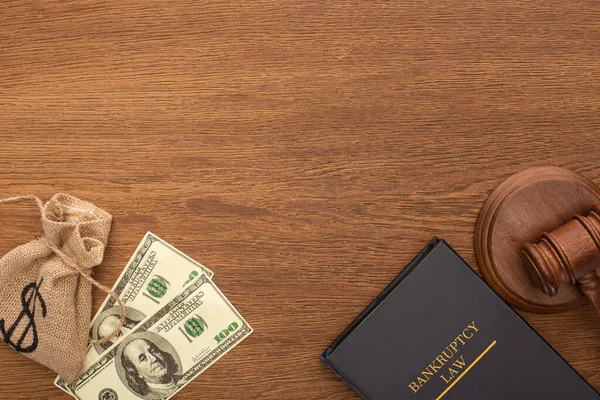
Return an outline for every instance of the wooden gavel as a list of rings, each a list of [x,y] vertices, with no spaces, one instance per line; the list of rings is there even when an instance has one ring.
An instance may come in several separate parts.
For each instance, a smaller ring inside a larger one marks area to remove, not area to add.
[[[572,285],[579,284],[579,288],[590,300],[599,318],[600,318],[600,277],[596,271],[600,266],[600,204],[595,204],[587,216],[577,215],[570,221],[551,232],[542,234],[542,238],[537,244],[525,243],[521,251],[524,266],[535,286],[549,296],[556,296],[561,283]]]

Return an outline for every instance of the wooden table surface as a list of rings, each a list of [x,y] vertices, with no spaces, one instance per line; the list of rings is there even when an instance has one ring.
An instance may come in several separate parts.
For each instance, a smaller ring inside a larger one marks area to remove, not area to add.
[[[354,393],[319,362],[319,354],[435,234],[446,239],[476,269],[472,235],[478,211],[493,188],[510,175],[530,166],[555,165],[573,169],[600,184],[600,3],[593,1],[416,1],[267,1],[235,2],[225,1],[85,0],[5,1],[0,4],[0,194],[34,193],[44,198],[63,191],[94,202],[115,216],[105,260],[94,275],[102,284],[112,285],[145,232],[151,230],[214,271],[217,284],[255,329],[254,334],[176,396],[180,399],[349,399]],[[600,389],[600,326],[589,305],[554,316],[520,312],[596,389]],[[0,399],[68,399],[52,385],[55,374],[1,345]],[[0,205],[1,254],[31,239],[41,227],[34,206]],[[100,305],[104,294],[94,289],[94,309]]]

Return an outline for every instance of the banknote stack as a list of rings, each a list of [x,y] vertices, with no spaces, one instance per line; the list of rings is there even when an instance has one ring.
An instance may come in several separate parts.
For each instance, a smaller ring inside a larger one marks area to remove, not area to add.
[[[222,356],[251,334],[253,330],[212,281],[213,272],[196,262],[148,231],[112,289],[124,303],[126,310],[125,324],[120,333],[112,341],[90,346],[87,352],[83,370],[76,382],[68,384],[59,376],[55,381],[55,385],[77,399],[84,400],[169,399]],[[114,298],[108,296],[91,322],[90,337],[96,339],[106,337],[113,332],[120,318],[120,309]]]

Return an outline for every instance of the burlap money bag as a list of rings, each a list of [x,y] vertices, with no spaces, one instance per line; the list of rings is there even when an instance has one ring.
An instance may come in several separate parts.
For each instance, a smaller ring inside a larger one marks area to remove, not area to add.
[[[71,383],[77,378],[82,367],[87,346],[91,312],[91,295],[92,285],[97,283],[90,276],[93,267],[101,263],[111,227],[111,215],[90,203],[66,194],[57,194],[44,204],[36,196],[24,196],[0,199],[0,203],[14,202],[26,199],[35,200],[42,214],[43,236],[10,251],[0,259],[0,333],[6,343],[24,355],[51,369]]]

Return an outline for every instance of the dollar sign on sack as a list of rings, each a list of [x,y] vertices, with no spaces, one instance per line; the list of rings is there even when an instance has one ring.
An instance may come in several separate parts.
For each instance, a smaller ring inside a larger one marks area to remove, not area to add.
[[[40,279],[39,283],[32,282],[24,287],[21,294],[21,302],[23,309],[11,327],[6,331],[4,318],[0,320],[0,332],[3,336],[4,341],[17,351],[24,353],[30,353],[36,350],[38,343],[38,337],[34,319],[36,307],[38,303],[41,308],[42,317],[46,317],[46,306],[44,300],[38,291],[44,279]],[[16,342],[11,341],[13,334],[21,322],[26,316],[28,320],[20,336]],[[28,347],[22,347],[23,342],[28,336],[31,331],[32,338],[31,343]]]

